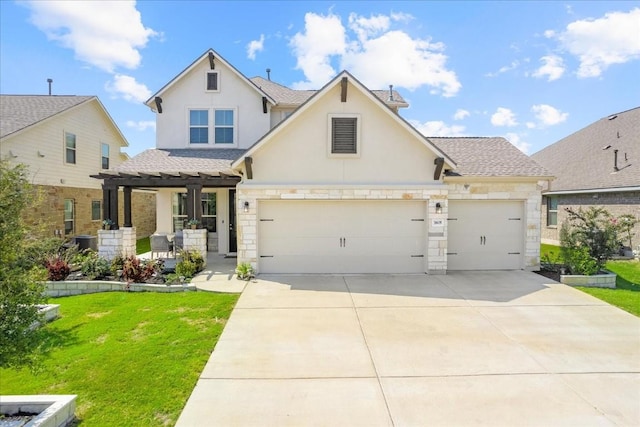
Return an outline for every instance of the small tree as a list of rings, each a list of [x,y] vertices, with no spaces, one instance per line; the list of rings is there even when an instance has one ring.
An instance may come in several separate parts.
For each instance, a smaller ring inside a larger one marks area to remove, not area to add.
[[[22,214],[32,200],[31,188],[27,178],[27,168],[23,165],[11,167],[7,160],[0,160],[0,343],[0,367],[12,367],[35,366],[44,343],[42,337],[42,328],[36,325],[42,324],[42,319],[37,306],[45,301],[42,268],[34,266],[25,260],[26,256],[24,244],[26,229],[22,221]]]
[[[620,249],[620,240],[618,239],[619,221],[603,208],[597,207],[592,207],[585,211],[581,209],[575,211],[570,208],[565,208],[569,218],[563,224],[560,231],[561,251],[564,259],[574,274],[593,274],[600,270],[608,259]],[[589,258],[593,261],[589,263]]]
[[[633,248],[632,236],[632,232],[635,226],[640,221],[633,215],[629,214],[625,214],[618,217],[618,221],[620,233],[624,234],[624,236],[629,242],[628,248]]]

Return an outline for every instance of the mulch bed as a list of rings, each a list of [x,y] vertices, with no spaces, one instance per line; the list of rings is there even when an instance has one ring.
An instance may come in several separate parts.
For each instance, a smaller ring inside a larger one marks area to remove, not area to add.
[[[543,276],[558,282],[560,282],[560,273],[551,271],[534,271],[535,273]]]

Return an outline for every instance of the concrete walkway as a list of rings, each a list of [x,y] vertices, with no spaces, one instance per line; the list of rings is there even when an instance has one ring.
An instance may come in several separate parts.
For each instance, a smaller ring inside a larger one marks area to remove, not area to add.
[[[379,426],[454,426],[475,425],[508,426],[541,426],[640,425],[640,319],[581,292],[528,272],[463,272],[439,276],[414,275],[330,276],[264,276],[248,284],[178,421],[177,426]]]

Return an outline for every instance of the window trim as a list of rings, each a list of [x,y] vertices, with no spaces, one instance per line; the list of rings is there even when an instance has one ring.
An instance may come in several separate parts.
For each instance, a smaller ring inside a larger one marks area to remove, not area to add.
[[[77,145],[77,136],[75,133],[64,131],[63,143],[64,153],[64,164],[69,165],[77,165],[78,161],[77,154],[78,154]],[[73,136],[73,142],[74,144],[72,149],[67,146],[67,136]],[[67,155],[69,150],[72,150],[74,155],[74,161],[69,163]]]
[[[187,144],[190,146],[202,146],[211,145],[211,109],[204,107],[188,107],[187,110],[187,118],[186,116],[187,123]],[[205,126],[197,125],[192,126],[191,121],[191,111],[207,111],[207,123],[206,127],[207,131],[207,137],[208,139],[206,143],[202,142],[191,142],[191,128],[205,128]]]
[[[362,143],[361,145],[362,137],[362,120],[360,114],[352,113],[338,113],[336,114],[328,114],[327,127],[327,153],[329,158],[360,158],[362,151]],[[356,119],[356,140],[355,153],[333,153],[333,118],[349,118]]]
[[[211,139],[213,146],[228,147],[232,147],[237,145],[238,138],[238,134],[237,117],[238,116],[236,108],[222,107],[212,108],[212,114],[213,118],[212,122],[213,124],[211,132],[213,134]],[[220,143],[216,142],[215,137],[215,132],[218,127],[215,121],[215,115],[216,111],[232,111],[233,115],[233,124],[230,126],[224,125],[218,126],[221,128],[231,128],[233,132],[233,138],[231,143]]]
[[[102,219],[102,200],[91,200],[91,220],[92,222],[101,221]],[[96,219],[94,216],[94,204],[97,203],[98,205],[98,214]]]
[[[107,143],[101,142],[100,145],[100,166],[102,170],[109,170],[110,164],[110,145]],[[106,163],[107,161],[107,166],[105,169],[104,164],[105,157],[104,154],[104,150],[105,146],[107,150]]]
[[[558,206],[559,200],[557,196],[546,196],[546,224],[548,228],[557,228],[558,224]],[[555,213],[555,224],[551,224],[550,221],[550,215],[551,213]],[[556,200],[556,205],[555,209],[551,209],[551,204],[552,200]]]
[[[205,92],[214,93],[220,92],[221,81],[220,80],[220,73],[217,71],[211,70],[207,70],[205,73],[204,77],[205,81],[204,88],[205,86]],[[216,78],[216,84],[217,88],[215,89],[209,89],[208,87],[209,79],[209,75],[214,73],[217,77]]]

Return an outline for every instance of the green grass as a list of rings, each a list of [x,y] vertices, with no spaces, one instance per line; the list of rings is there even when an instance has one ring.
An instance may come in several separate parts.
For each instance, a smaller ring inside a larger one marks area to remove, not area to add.
[[[136,242],[136,254],[141,254],[146,253],[151,251],[150,243],[150,239],[149,237],[145,237],[145,238],[138,239]]]
[[[27,370],[0,369],[0,394],[78,394],[76,414],[80,425],[93,426],[151,426],[174,425],[218,339],[237,300],[237,295],[190,292],[172,294],[111,292],[52,299],[52,303],[61,304],[61,318],[48,325],[48,340],[51,350],[39,373],[35,374]]]
[[[580,290],[628,312],[640,317],[640,261],[636,260],[630,260],[608,261],[605,266],[606,269],[617,274],[616,289],[585,287],[575,287]],[[541,256],[548,254],[552,262],[559,262],[558,258],[561,249],[557,246],[541,244]]]

